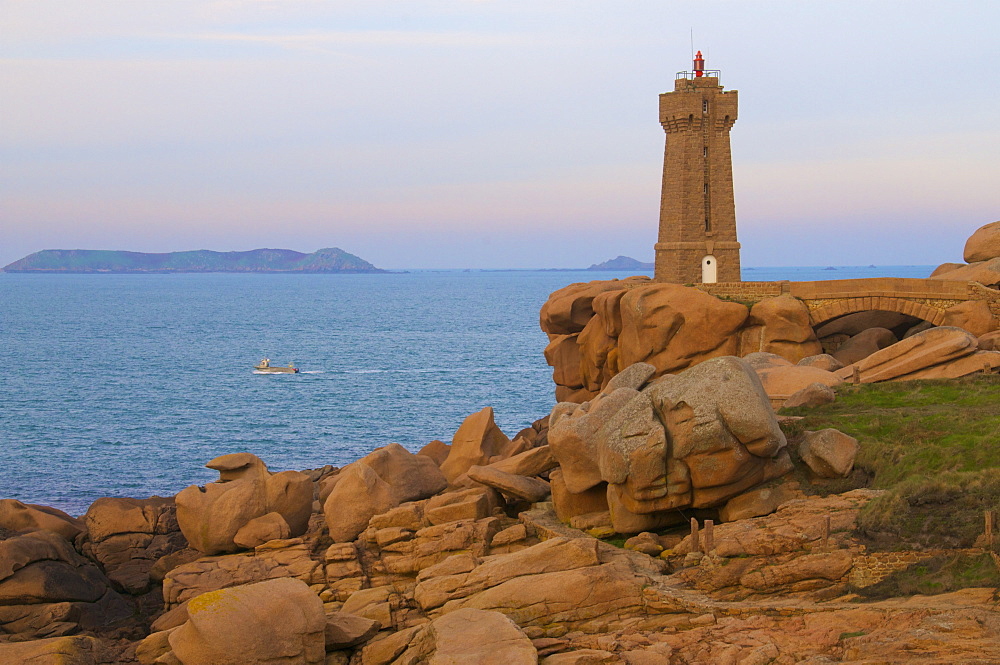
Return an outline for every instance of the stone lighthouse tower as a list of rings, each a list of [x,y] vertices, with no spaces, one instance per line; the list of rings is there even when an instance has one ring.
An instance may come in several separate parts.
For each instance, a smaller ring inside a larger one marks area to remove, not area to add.
[[[729,132],[737,118],[737,91],[724,91],[719,82],[719,70],[706,70],[700,50],[694,60],[693,71],[677,73],[674,92],[660,94],[660,122],[666,133],[658,241],[655,246],[655,280],[676,283],[700,283],[741,281],[739,245],[737,238]]]

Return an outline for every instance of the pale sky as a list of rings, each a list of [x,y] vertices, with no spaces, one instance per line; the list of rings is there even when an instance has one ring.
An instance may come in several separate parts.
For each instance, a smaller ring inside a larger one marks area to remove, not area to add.
[[[675,71],[690,69],[691,34],[726,88],[740,91],[740,114],[732,135],[738,225],[745,266],[933,264],[959,260],[966,237],[983,224],[1000,219],[1000,1],[776,1],[396,0],[0,0],[0,266],[44,248],[82,248],[145,251],[343,248],[385,268],[496,268],[583,267],[621,254],[652,261],[657,224],[664,135],[657,118],[658,94],[672,89]]]

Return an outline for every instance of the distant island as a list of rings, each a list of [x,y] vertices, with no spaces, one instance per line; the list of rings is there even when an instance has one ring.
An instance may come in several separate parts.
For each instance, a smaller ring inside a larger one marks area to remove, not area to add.
[[[599,264],[593,264],[586,270],[597,271],[627,271],[631,270],[640,271],[650,271],[654,269],[654,263],[649,263],[641,262],[633,258],[624,256],[618,256],[617,258],[611,259]]]
[[[237,273],[383,273],[387,272],[356,256],[337,248],[325,248],[310,254],[284,249],[258,249],[246,251],[221,252],[202,250],[162,253],[148,253],[112,250],[45,250],[34,253],[4,267],[2,271],[14,273],[199,273],[214,272]]]

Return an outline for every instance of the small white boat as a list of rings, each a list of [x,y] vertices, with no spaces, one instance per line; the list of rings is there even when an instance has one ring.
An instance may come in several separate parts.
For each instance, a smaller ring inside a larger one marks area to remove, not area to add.
[[[278,366],[271,366],[269,358],[263,358],[258,365],[254,366],[255,371],[263,373],[299,373],[300,370],[291,363],[286,367]]]

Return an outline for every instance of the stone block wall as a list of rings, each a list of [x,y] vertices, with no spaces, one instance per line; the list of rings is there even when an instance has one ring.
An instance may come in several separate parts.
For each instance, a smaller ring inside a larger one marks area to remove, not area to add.
[[[855,557],[852,568],[848,576],[848,582],[855,587],[862,588],[874,585],[884,580],[892,574],[903,570],[915,564],[942,554],[953,555],[962,553],[967,554],[980,554],[982,550],[974,549],[964,550],[936,550],[918,551],[876,552],[859,555]]]
[[[729,134],[738,114],[738,91],[724,91],[716,76],[695,79],[677,79],[674,91],[660,95],[660,123],[666,133],[658,241],[655,246],[655,272],[657,281],[682,284],[699,283],[702,279],[702,259],[708,255],[715,256],[718,281],[740,281],[739,244],[737,240],[731,154]]]
[[[766,298],[778,296],[788,292],[789,281],[780,282],[720,282],[712,284],[695,284],[696,288],[719,298],[755,303]]]

